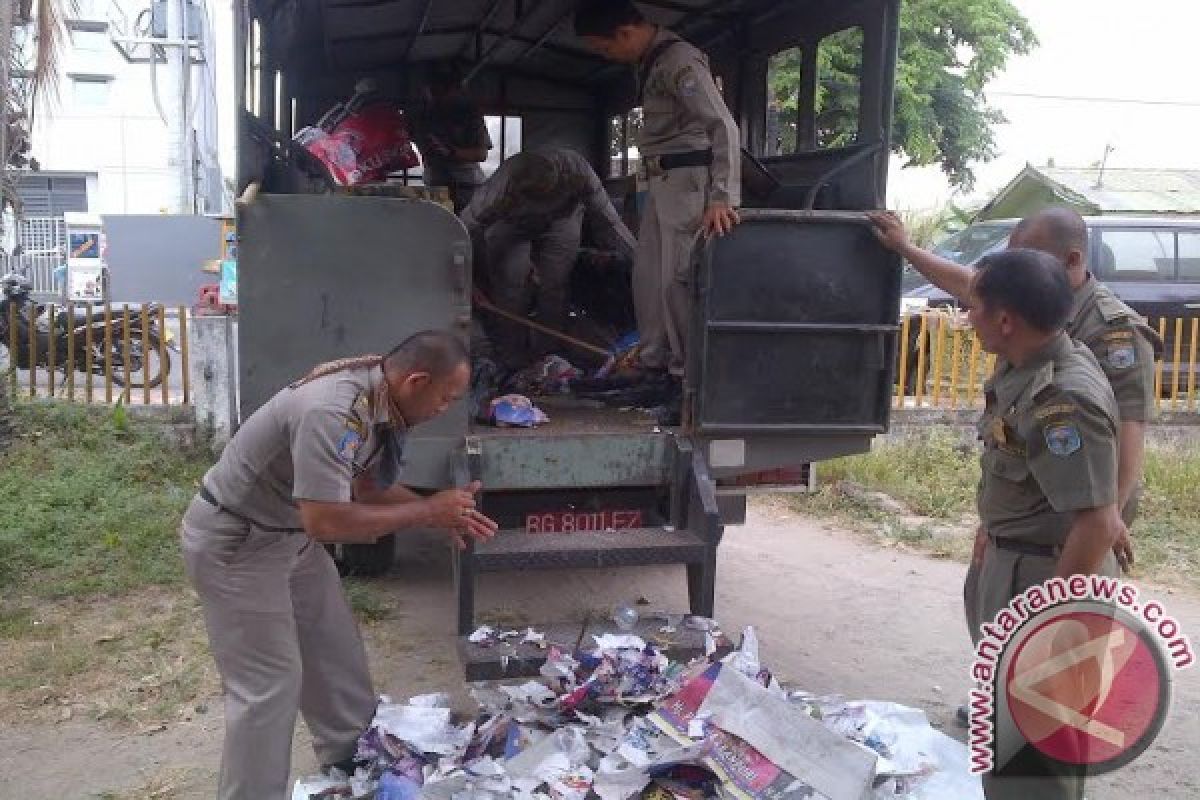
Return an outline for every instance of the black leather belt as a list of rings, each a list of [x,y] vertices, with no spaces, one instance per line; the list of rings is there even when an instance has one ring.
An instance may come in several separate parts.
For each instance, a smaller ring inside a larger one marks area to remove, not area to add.
[[[1040,544],[1002,537],[989,536],[992,542],[998,549],[1025,555],[1057,559],[1062,551],[1062,547]]]
[[[709,166],[714,162],[713,150],[709,149],[678,153],[665,154],[657,156],[648,156],[642,159],[649,176],[660,175],[669,170],[688,167]]]
[[[217,511],[227,514],[255,529],[269,533],[294,534],[305,533],[304,528],[286,528],[263,525],[221,504],[206,487],[202,486],[197,494],[201,499],[213,506]]]

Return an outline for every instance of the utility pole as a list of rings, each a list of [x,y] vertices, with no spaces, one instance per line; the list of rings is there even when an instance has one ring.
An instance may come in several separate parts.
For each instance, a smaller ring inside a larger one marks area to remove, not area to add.
[[[1094,188],[1100,189],[1104,187],[1103,181],[1109,155],[1117,149],[1109,144],[1106,144],[1103,157],[1100,165],[1096,183]]]
[[[8,200],[7,186],[9,178],[8,171],[8,110],[11,102],[10,93],[10,64],[12,56],[12,36],[15,11],[14,0],[0,0],[0,111],[2,115],[0,127],[0,229],[3,224],[3,212]],[[7,439],[8,427],[7,420],[11,411],[10,389],[9,385],[2,385],[0,389],[0,440]],[[15,361],[16,355],[10,352],[8,357]],[[12,386],[11,391],[15,391],[16,387]],[[9,233],[1,230],[0,233]]]
[[[9,200],[8,192],[9,172],[8,154],[9,144],[9,115],[12,102],[11,93],[11,76],[10,71],[13,49],[13,25],[16,10],[14,0],[0,0],[0,215],[3,214],[4,207]]]
[[[196,212],[195,167],[192,151],[190,85],[191,53],[188,19],[188,0],[166,0],[167,39],[169,43],[166,47],[169,100],[165,105],[168,125],[168,164],[173,174],[173,185],[168,209],[171,213],[192,214]]]

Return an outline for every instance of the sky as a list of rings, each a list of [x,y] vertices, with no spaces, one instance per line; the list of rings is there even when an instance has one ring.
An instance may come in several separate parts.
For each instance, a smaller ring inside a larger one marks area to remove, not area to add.
[[[895,208],[938,208],[951,201],[961,204],[980,203],[1005,184],[1027,163],[1044,166],[1050,158],[1060,167],[1088,166],[1103,159],[1106,146],[1114,148],[1108,158],[1108,167],[1200,168],[1200,1],[1186,0],[1014,0],[1041,41],[1030,55],[1014,58],[986,90],[991,104],[1004,112],[1010,122],[996,129],[999,158],[976,167],[977,187],[968,197],[952,191],[937,168],[893,169],[888,204]],[[222,165],[227,175],[234,174],[234,103],[230,4],[218,2],[214,6],[221,113],[219,117]]]
[[[1005,71],[986,88],[990,103],[1003,111],[1010,122],[996,129],[999,158],[976,167],[977,191],[971,196],[954,195],[937,168],[892,170],[889,205],[896,208],[935,208],[952,199],[957,203],[980,201],[1009,182],[1027,162],[1041,167],[1051,159],[1060,167],[1085,167],[1102,160],[1106,146],[1113,147],[1107,167],[1200,168],[1200,2],[1181,0],[1016,0],[1015,5],[1027,17],[1041,44],[1031,54],[1011,59]]]

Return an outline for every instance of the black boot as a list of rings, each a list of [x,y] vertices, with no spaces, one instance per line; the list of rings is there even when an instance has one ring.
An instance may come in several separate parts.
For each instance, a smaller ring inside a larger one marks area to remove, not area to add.
[[[660,427],[679,427],[682,423],[682,405],[683,395],[681,381],[672,376],[669,382],[669,386],[664,402],[655,411],[656,422]]]

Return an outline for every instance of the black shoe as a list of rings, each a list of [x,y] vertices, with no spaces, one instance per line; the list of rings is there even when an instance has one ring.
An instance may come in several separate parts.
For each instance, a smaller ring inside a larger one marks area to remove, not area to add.
[[[646,379],[641,375],[619,375],[602,378],[582,378],[571,383],[572,389],[577,393],[600,393],[630,388],[640,384]]]
[[[968,706],[964,704],[956,709],[955,719],[958,726],[965,729],[969,727],[969,710]]]
[[[602,391],[587,391],[576,388],[576,396],[599,401],[611,406],[620,407],[652,408],[670,403],[679,393],[679,383],[664,374],[648,377],[635,385],[625,388]]]
[[[339,770],[348,777],[352,777],[355,773],[358,766],[354,758],[349,758],[337,763],[323,766],[322,772],[328,775],[335,769]]]
[[[657,424],[662,427],[679,427],[682,423],[682,393],[676,392],[674,396],[661,406],[654,411]]]

